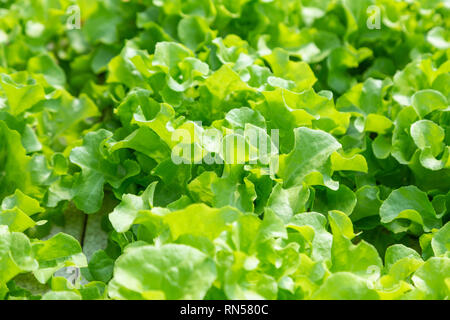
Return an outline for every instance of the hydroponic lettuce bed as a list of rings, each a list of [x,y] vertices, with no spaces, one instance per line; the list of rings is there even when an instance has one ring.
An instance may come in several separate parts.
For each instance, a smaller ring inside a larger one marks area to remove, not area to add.
[[[0,299],[449,299],[450,288],[450,61],[450,2],[441,0],[134,0],[16,0],[0,0]]]

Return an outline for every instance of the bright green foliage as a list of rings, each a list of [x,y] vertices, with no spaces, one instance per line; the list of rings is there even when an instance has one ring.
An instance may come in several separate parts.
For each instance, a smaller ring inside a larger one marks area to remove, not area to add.
[[[449,1],[415,0],[262,0],[240,1],[208,0],[97,0],[0,0],[0,299],[94,300],[99,299],[450,299],[450,12]]]

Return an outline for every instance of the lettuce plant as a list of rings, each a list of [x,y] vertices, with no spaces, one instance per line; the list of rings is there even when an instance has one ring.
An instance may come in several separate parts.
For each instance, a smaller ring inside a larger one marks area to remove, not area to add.
[[[2,0],[0,10],[0,299],[389,299],[449,299],[450,290],[450,1],[422,0],[238,0],[95,0]]]

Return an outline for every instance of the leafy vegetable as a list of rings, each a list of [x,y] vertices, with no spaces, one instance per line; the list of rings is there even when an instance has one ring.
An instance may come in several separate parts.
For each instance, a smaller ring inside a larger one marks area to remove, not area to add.
[[[0,299],[88,300],[103,299],[450,299],[450,8],[448,1],[342,0],[160,1],[3,0],[0,5]]]

